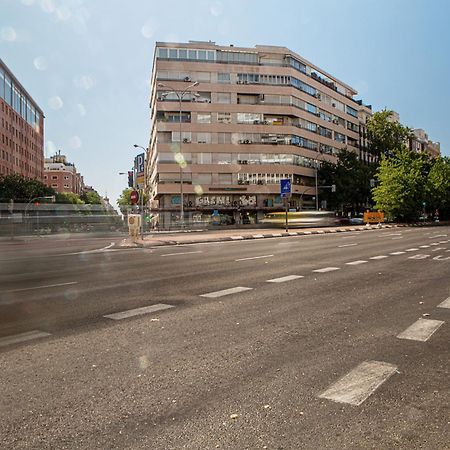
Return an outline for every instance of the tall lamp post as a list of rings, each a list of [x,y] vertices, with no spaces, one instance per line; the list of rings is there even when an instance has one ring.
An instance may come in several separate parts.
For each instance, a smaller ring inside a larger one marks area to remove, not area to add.
[[[158,87],[170,90],[162,94],[164,99],[168,95],[173,93],[177,96],[179,103],[179,153],[182,157],[182,101],[184,97],[188,94],[192,94],[191,89],[199,85],[198,80],[188,86],[183,90],[178,90],[168,85],[162,83],[158,83]],[[184,209],[183,186],[183,161],[180,161],[179,165],[180,167],[180,222],[181,228],[184,228]]]

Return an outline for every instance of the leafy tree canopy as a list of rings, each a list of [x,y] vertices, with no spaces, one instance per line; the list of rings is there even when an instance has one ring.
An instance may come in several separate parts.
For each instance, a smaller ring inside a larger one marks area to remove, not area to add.
[[[38,197],[51,196],[56,194],[53,188],[47,186],[43,183],[35,179],[29,179],[17,174],[12,174],[5,176],[0,176],[0,201],[8,201],[11,199],[17,202],[27,202]]]

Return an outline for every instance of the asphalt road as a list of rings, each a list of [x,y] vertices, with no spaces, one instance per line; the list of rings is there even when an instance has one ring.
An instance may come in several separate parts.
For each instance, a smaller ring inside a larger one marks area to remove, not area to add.
[[[408,228],[142,249],[119,249],[111,244],[119,241],[119,237],[76,242],[43,240],[14,249],[0,243],[0,374],[0,447],[22,449],[86,448],[151,449],[328,449],[359,448],[450,449],[450,349],[449,304],[450,227]],[[141,315],[115,320],[107,315],[162,304],[168,309],[148,311]]]

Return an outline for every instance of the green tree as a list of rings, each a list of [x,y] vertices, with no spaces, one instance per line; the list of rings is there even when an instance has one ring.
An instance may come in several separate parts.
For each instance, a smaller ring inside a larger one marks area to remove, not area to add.
[[[331,190],[320,190],[319,198],[327,200],[327,205],[328,209],[344,211],[359,212],[369,204],[371,204],[371,193],[370,180],[374,177],[375,167],[372,165],[369,166],[361,162],[358,157],[354,152],[343,149],[338,155],[336,163],[327,162],[323,162],[318,172],[319,185],[336,186],[336,192],[331,192]]]
[[[84,203],[94,205],[100,205],[102,204],[102,200],[100,195],[95,191],[88,191],[83,193],[82,193],[80,197],[84,202]]]
[[[117,204],[122,212],[122,213],[128,209],[132,204],[130,199],[131,193],[134,189],[132,188],[127,188],[122,191],[122,192],[120,196],[117,200]],[[144,194],[144,204],[148,204],[147,203],[149,199],[147,194]]]
[[[0,176],[0,201],[8,201],[12,199],[17,202],[28,202],[34,198],[55,195],[55,191],[41,182],[35,179],[29,179],[17,174],[13,174],[5,176]]]
[[[377,170],[376,177],[378,181],[378,185],[373,189],[373,196],[376,203],[376,208],[384,211],[388,220],[405,221],[414,221],[418,219],[422,211],[424,201],[426,194],[426,183],[430,166],[430,160],[427,154],[423,153],[415,153],[410,151],[404,146],[397,150],[389,157],[383,156],[380,164]]]
[[[426,181],[426,209],[433,214],[436,209],[439,209],[441,219],[450,217],[450,157],[439,157],[434,159]]]
[[[391,156],[395,151],[400,149],[404,146],[406,141],[411,135],[411,130],[400,123],[393,120],[393,111],[387,109],[374,113],[372,117],[367,122],[367,130],[369,141],[369,151],[379,160],[382,155]]]
[[[70,192],[64,192],[60,193],[56,193],[56,203],[69,204],[80,205],[85,203],[80,199],[80,197],[74,193]]]

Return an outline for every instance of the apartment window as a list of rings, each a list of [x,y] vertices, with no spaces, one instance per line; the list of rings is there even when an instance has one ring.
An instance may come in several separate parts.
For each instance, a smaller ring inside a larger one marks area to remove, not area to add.
[[[211,113],[197,113],[197,123],[211,123],[211,117],[212,117]]]
[[[217,103],[224,104],[230,104],[231,102],[231,93],[217,93]]]
[[[210,173],[201,173],[197,174],[193,174],[193,183],[196,184],[211,184],[212,182],[212,174]]]
[[[187,59],[187,50],[185,49],[179,49],[178,52],[178,59]]]
[[[64,176],[64,180],[68,180],[69,178],[69,176]]]
[[[185,143],[189,143],[192,141],[191,132],[182,132],[182,141]],[[173,131],[175,132],[172,132],[172,142],[180,142],[180,134],[181,133]]]
[[[209,72],[197,72],[196,77],[199,82],[205,82],[209,83],[211,80],[211,73]]]
[[[306,122],[306,129],[312,132],[317,132],[317,125],[313,123],[310,122]]]
[[[222,123],[229,124],[231,123],[231,113],[223,112],[224,113],[219,112],[218,114],[217,112],[217,119],[218,123]]]
[[[168,49],[166,48],[159,48],[158,50],[158,54],[159,58],[167,59],[168,57]]]
[[[357,117],[358,115],[357,110],[347,105],[346,108],[346,112],[350,115],[354,117]]]
[[[332,138],[332,134],[331,130],[328,129],[324,127],[320,126],[319,129],[319,133],[320,135],[331,139]]]
[[[200,153],[194,153],[192,156],[192,160],[193,164],[211,164],[212,162],[212,160],[211,153],[207,153],[204,152]]]
[[[197,142],[200,144],[210,144],[211,142],[211,133],[197,133]]]
[[[311,113],[316,114],[317,112],[317,107],[314,105],[307,103],[306,104],[306,110]]]
[[[52,188],[56,188],[59,186],[56,184],[52,184],[52,186],[51,184]]]
[[[53,175],[52,178],[52,180],[56,180],[59,178],[57,176]]]
[[[232,142],[232,134],[230,133],[218,133],[218,144],[231,144]]]
[[[232,156],[231,153],[213,153],[212,156],[212,163],[215,164],[231,164],[232,160]]]
[[[260,122],[262,120],[262,116],[261,114],[251,113],[237,113],[237,122],[239,123],[248,124],[252,124]]]
[[[157,158],[159,163],[173,163],[174,161],[174,153],[164,152],[159,152]]]
[[[232,184],[232,174],[230,173],[221,173],[217,174],[219,175],[219,184]]]
[[[230,73],[218,73],[218,83],[229,83],[231,82]]]
[[[344,135],[340,133],[335,132],[335,133],[334,137],[335,141],[342,143],[345,143],[345,135]]]
[[[64,188],[69,188],[69,184],[64,184]]]

